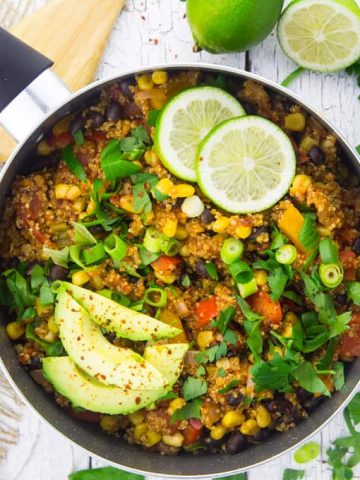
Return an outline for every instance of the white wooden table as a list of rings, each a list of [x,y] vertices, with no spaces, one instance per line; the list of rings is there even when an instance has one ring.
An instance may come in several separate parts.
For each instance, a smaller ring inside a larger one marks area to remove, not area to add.
[[[185,4],[179,0],[128,0],[126,9],[119,18],[112,35],[97,77],[102,78],[130,68],[167,62],[207,62],[232,66],[244,69],[245,65],[253,72],[272,80],[281,82],[295,67],[282,53],[273,34],[261,45],[253,49],[249,54],[213,55],[203,52],[196,54],[192,52],[193,41],[185,17]],[[20,432],[18,445],[10,448],[6,458],[0,462],[0,480],[66,480],[68,474],[79,469],[101,465],[45,424],[25,406],[20,403],[16,408],[20,413],[20,420],[2,418]],[[355,79],[344,74],[328,75],[318,75],[311,73],[305,73],[291,85],[291,89],[319,110],[343,132],[351,144],[356,145],[360,143],[360,111],[358,97],[359,91]],[[331,478],[330,471],[323,461],[326,457],[326,450],[331,440],[346,433],[346,429],[341,414],[313,438],[322,445],[322,456],[306,467],[306,478],[313,480],[326,480]],[[263,478],[270,480],[281,480],[284,467],[302,468],[293,461],[290,453],[248,473],[248,480]],[[5,399],[5,395],[0,387],[0,400]],[[41,5],[44,0],[37,0],[37,5]],[[357,478],[360,478],[360,469]]]

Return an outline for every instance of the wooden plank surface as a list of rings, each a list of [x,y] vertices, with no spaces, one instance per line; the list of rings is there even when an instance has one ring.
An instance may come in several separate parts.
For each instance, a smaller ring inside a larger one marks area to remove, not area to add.
[[[245,54],[221,55],[214,56],[205,52],[192,53],[193,42],[185,17],[185,3],[178,0],[128,0],[126,8],[117,22],[97,76],[101,78],[134,67],[159,63],[188,61],[195,62],[207,62],[245,68]],[[65,480],[70,472],[88,467],[90,460],[87,455],[44,424],[29,410],[24,406],[17,405],[16,409],[20,415],[20,421],[8,420],[19,433],[19,444],[15,447],[10,447],[6,458],[0,461],[0,480]],[[305,73],[290,88],[320,111],[341,130],[353,145],[360,143],[360,110],[357,98],[359,93],[355,79],[344,74],[328,75],[318,75],[311,73]],[[287,59],[279,48],[273,34],[262,44],[251,51],[249,56],[251,71],[276,81],[280,81],[295,68],[292,62]],[[327,466],[323,461],[326,457],[325,453],[330,441],[345,433],[346,429],[341,414],[315,438],[322,445],[322,456],[306,468],[306,479],[311,480],[329,480],[331,476]],[[248,473],[249,480],[255,480],[265,477],[269,480],[280,480],[285,467],[299,468],[292,460],[292,455],[288,454]],[[19,5],[25,0],[7,0]],[[6,397],[0,389],[0,403]],[[37,5],[43,4],[45,0],[36,0]],[[93,459],[92,466],[101,465]],[[360,478],[360,469],[355,477]]]

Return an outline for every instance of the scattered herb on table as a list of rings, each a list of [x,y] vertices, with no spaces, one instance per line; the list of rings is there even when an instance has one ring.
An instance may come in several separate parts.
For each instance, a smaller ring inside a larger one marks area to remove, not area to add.
[[[144,480],[144,476],[128,472],[123,471],[113,467],[106,467],[102,468],[99,468],[87,470],[83,470],[70,474],[68,478],[70,480]]]

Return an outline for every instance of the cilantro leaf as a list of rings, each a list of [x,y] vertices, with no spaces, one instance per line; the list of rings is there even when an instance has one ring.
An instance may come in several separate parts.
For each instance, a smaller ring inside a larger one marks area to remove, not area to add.
[[[236,379],[230,381],[226,386],[217,391],[221,394],[225,394],[232,390],[233,389],[240,384],[240,381]]]
[[[271,291],[270,297],[271,295],[272,300],[276,301],[280,298],[286,287],[288,280],[288,276],[283,273],[283,269],[281,267],[277,267],[274,271],[272,271],[268,278],[268,283],[270,287]]]
[[[284,471],[282,480],[299,480],[303,479],[305,475],[305,471],[303,470],[298,470],[287,468]]]
[[[255,388],[256,392],[268,389],[271,390],[277,390],[282,391],[288,387],[290,382],[290,375],[293,370],[293,366],[290,365],[276,352],[271,360],[267,362],[261,360],[255,363],[250,371],[253,377],[253,380],[255,384]]]
[[[101,167],[107,180],[115,180],[119,178],[124,178],[137,173],[141,168],[136,164],[124,159],[120,150],[120,140],[112,139],[107,144],[100,154],[100,159]],[[125,138],[121,141],[124,142]]]
[[[274,226],[271,235],[272,240],[271,247],[270,245],[271,250],[275,250],[281,247],[287,243],[287,238],[280,231],[276,226]]]
[[[325,238],[320,241],[319,246],[319,251],[321,259],[324,264],[337,263],[339,262],[338,246],[330,239],[329,238]]]
[[[69,480],[144,480],[144,476],[136,474],[123,471],[118,469],[114,467],[108,467],[98,468],[87,470],[82,470],[73,473],[69,475]]]
[[[245,473],[238,473],[240,474],[229,475],[231,476],[221,477],[216,480],[247,480],[247,474]]]
[[[306,213],[304,216],[304,223],[299,234],[299,240],[304,247],[308,250],[312,250],[316,247],[319,242],[320,237],[318,232],[316,228],[316,214],[312,213]]]
[[[53,304],[55,300],[55,296],[50,287],[50,282],[46,279],[45,279],[42,284],[40,288],[39,295],[40,304],[43,306],[47,306]]]
[[[348,325],[351,320],[352,316],[352,312],[345,312],[337,316],[335,321],[330,327],[329,334],[329,338],[332,338],[341,334],[350,328],[349,327]]]
[[[336,362],[332,367],[335,372],[334,378],[334,382],[335,388],[338,392],[342,388],[345,382],[344,371],[344,364],[341,362]]]
[[[224,334],[229,324],[233,319],[235,315],[236,311],[234,307],[232,306],[228,306],[228,307],[220,311],[217,320],[212,322],[210,326],[218,328],[221,333]]]
[[[238,338],[236,334],[233,330],[229,329],[227,329],[224,333],[223,337],[226,342],[233,345],[236,345],[238,341]]]
[[[41,265],[37,264],[36,263],[31,270],[30,275],[30,283],[32,291],[34,292],[38,291],[38,290],[44,281],[45,280],[44,271],[43,267]]]
[[[200,396],[206,393],[207,391],[207,383],[205,380],[196,378],[194,377],[187,377],[183,385],[183,394],[184,398],[186,401],[191,400]]]
[[[346,286],[348,296],[353,303],[358,306],[360,306],[360,282],[348,282]]]
[[[314,393],[330,396],[330,393],[325,385],[316,373],[311,363],[307,361],[303,361],[292,373],[293,377],[297,380],[301,387],[302,387],[308,391]]]
[[[31,292],[30,287],[26,279],[15,269],[10,269],[2,273],[6,280],[6,284],[8,289],[11,294],[12,298],[12,305],[16,308],[19,318],[26,308],[34,305],[35,301],[35,295]]]
[[[263,343],[260,326],[262,320],[262,316],[257,313],[252,311],[247,302],[239,296],[237,296],[236,299],[245,318],[244,323],[244,328],[246,332],[247,336],[247,344],[250,350],[253,354],[255,358],[259,357],[261,355],[263,348]]]
[[[71,172],[79,179],[84,182],[87,180],[86,176],[85,171],[82,165],[75,155],[73,149],[72,145],[67,145],[64,149],[62,153],[62,158]]]
[[[218,360],[223,357],[227,354],[227,346],[225,341],[220,344],[203,351],[196,354],[195,359],[197,362],[205,364],[210,362],[211,363]]]
[[[156,125],[157,120],[161,111],[162,110],[153,109],[151,110],[150,110],[148,114],[147,121],[148,125],[155,127]]]
[[[200,409],[201,405],[201,401],[200,399],[196,399],[192,401],[187,403],[186,405],[179,409],[175,410],[170,419],[171,424],[175,422],[192,418],[196,418],[200,419],[201,417],[201,413]]]
[[[217,373],[217,377],[218,377],[222,378],[226,376],[227,374],[226,370],[222,367],[219,369],[218,369]]]

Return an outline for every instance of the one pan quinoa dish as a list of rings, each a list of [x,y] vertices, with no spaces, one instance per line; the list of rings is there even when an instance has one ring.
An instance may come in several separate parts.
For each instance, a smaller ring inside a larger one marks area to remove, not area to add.
[[[32,173],[16,177],[6,201],[0,225],[0,302],[9,314],[6,329],[21,363],[35,381],[75,420],[98,422],[102,431],[161,454],[204,451],[236,454],[251,444],[266,441],[272,431],[286,431],[310,416],[313,409],[345,384],[346,365],[360,354],[359,212],[360,206],[358,179],[346,164],[335,136],[296,103],[251,80],[241,80],[192,71],[156,71],[107,86],[91,104],[59,120],[38,145],[33,165],[40,165]]]

